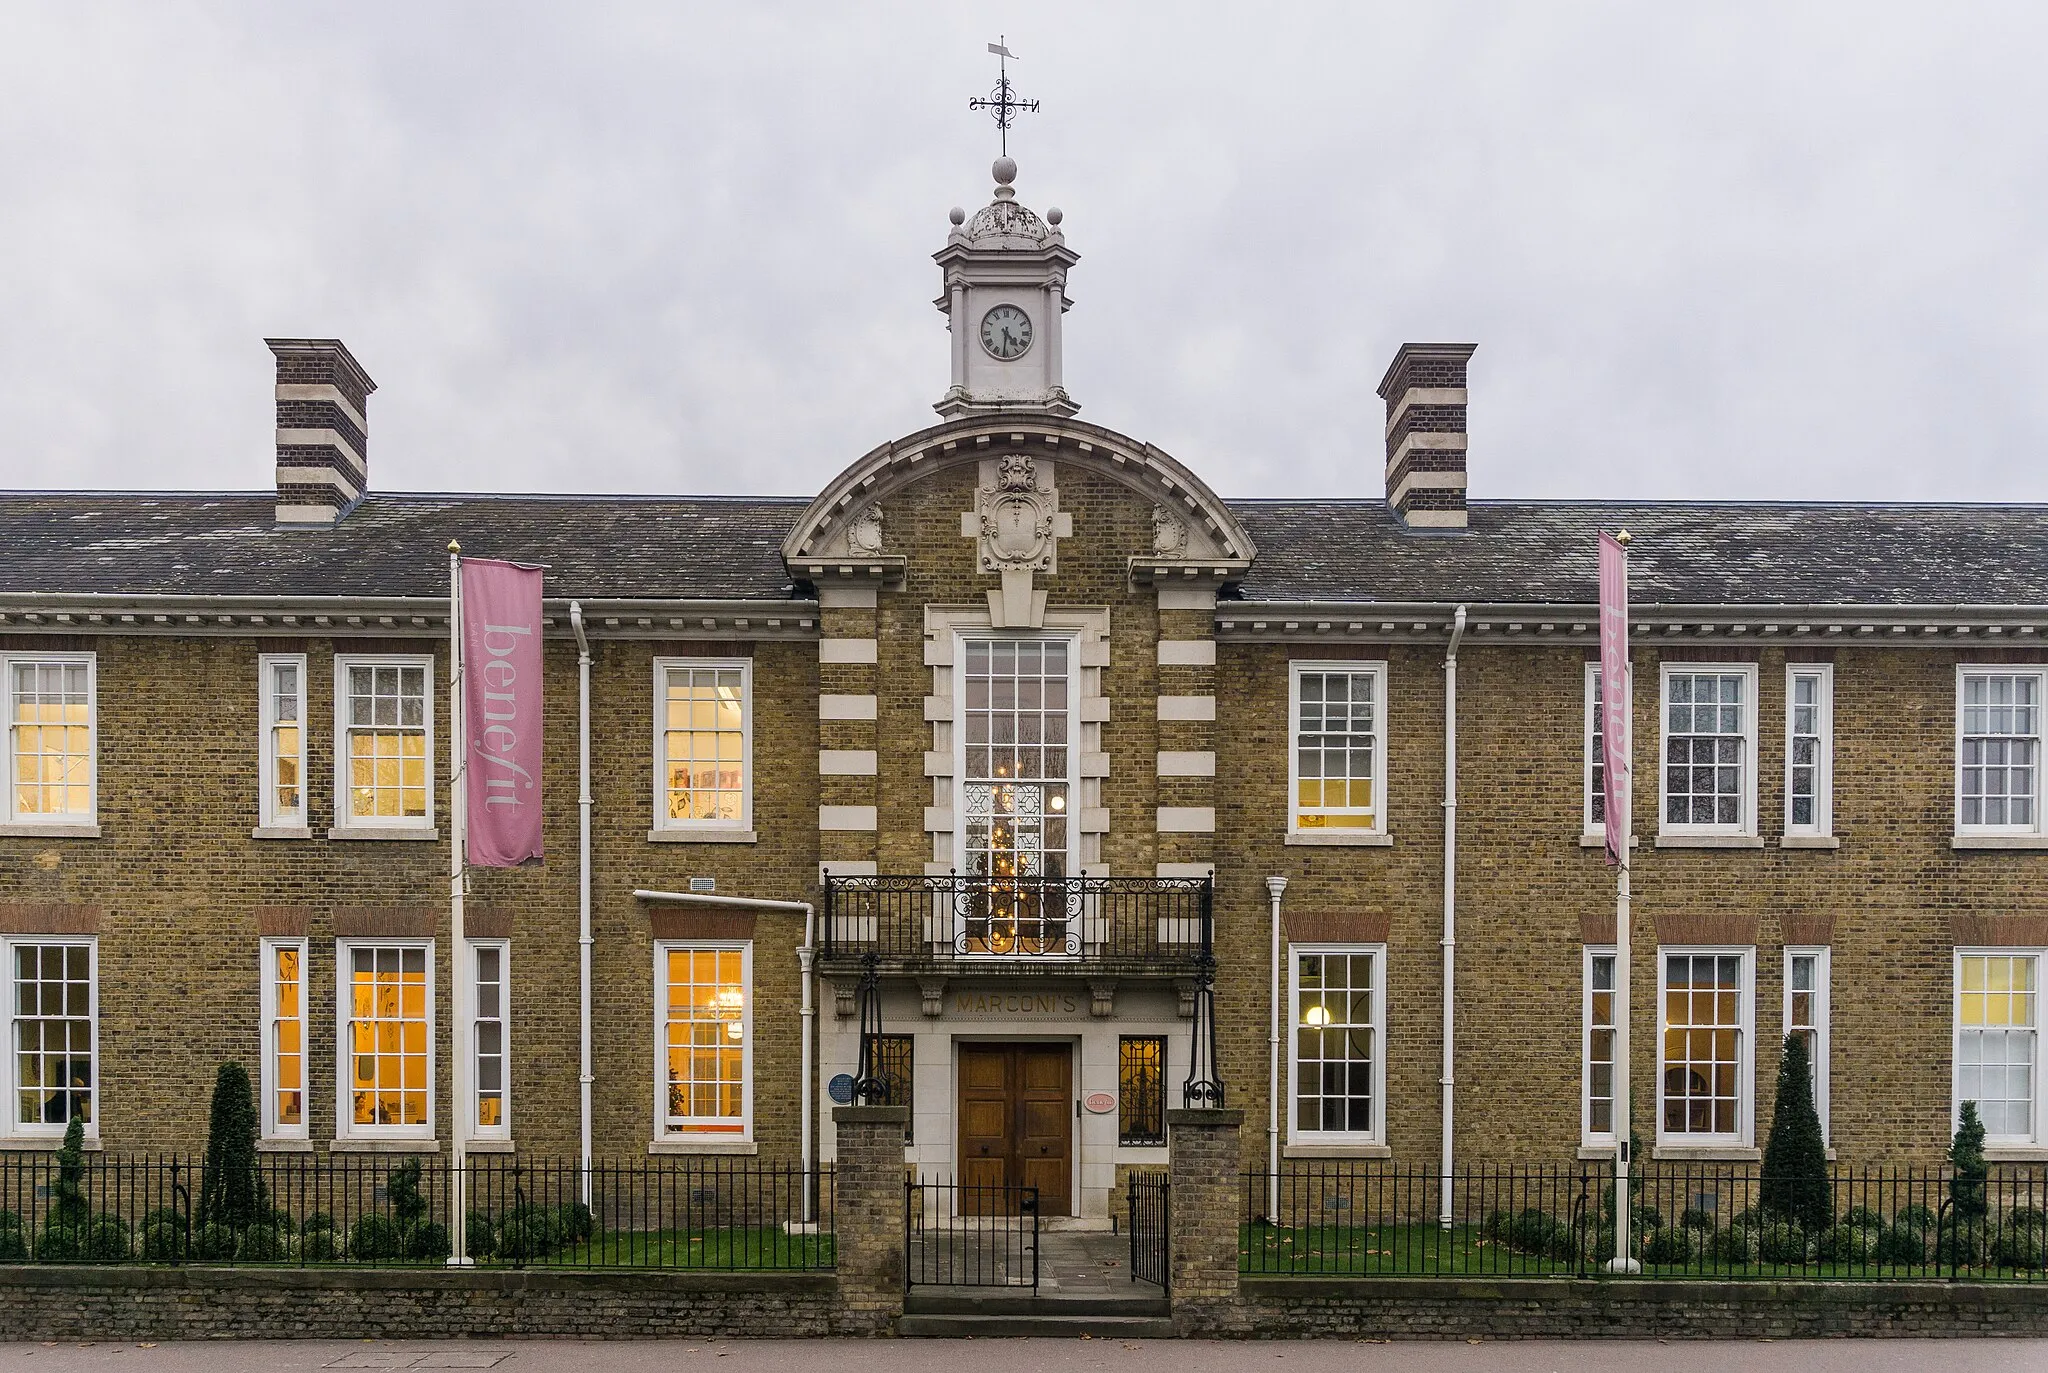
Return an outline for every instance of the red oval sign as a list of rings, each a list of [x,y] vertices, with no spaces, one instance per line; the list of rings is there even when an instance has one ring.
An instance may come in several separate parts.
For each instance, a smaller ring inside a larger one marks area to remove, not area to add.
[[[1086,1095],[1084,1102],[1086,1108],[1090,1113],[1103,1114],[1114,1111],[1117,1106],[1117,1099],[1114,1094],[1106,1092],[1096,1092]]]

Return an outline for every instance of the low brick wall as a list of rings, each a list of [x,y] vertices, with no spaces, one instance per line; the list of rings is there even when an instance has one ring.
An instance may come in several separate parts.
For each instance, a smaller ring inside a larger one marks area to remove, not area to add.
[[[1926,1282],[1735,1282],[1551,1280],[1320,1279],[1244,1277],[1236,1312],[1215,1311],[1205,1333],[1273,1338],[1328,1337],[1396,1339],[1631,1338],[1754,1338],[1758,1337],[2048,1335],[2048,1286]]]
[[[0,1265],[0,1340],[96,1339],[327,1338],[333,1339],[558,1336],[621,1338],[797,1336],[886,1333],[887,1319],[841,1309],[836,1276],[828,1273],[581,1273],[487,1270],[234,1269],[197,1267],[59,1267]]]

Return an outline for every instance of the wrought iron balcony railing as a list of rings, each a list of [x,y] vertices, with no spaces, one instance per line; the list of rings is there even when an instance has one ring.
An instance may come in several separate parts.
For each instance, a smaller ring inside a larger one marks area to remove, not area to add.
[[[829,962],[879,955],[886,965],[984,964],[1010,969],[1056,970],[1060,965],[1114,966],[1132,971],[1193,972],[1212,948],[1213,883],[1209,878],[888,876],[827,877],[820,954]]]

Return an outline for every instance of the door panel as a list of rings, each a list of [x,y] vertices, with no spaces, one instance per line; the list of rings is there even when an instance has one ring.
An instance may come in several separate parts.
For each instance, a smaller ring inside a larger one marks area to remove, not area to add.
[[[1065,1215],[1071,1212],[1072,1129],[1071,1048],[1064,1045],[962,1045],[960,1052],[960,1103],[959,1180],[970,1187],[1036,1186],[1042,1215]],[[962,1195],[962,1209],[976,1214],[1004,1203],[1000,1195]]]

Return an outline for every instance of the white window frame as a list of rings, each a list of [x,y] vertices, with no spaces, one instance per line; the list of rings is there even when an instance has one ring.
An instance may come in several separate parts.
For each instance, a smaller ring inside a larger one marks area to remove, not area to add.
[[[1615,1130],[1597,1131],[1591,1125],[1592,1081],[1593,1062],[1591,1038],[1593,1030],[1593,968],[1596,957],[1616,960],[1614,989],[1610,993],[1616,1016],[1615,1031],[1618,1035],[1618,1010],[1620,1002],[1618,952],[1613,944],[1583,946],[1581,965],[1582,1006],[1581,1031],[1581,1144],[1588,1148],[1611,1147],[1617,1139]],[[1624,1067],[1617,1061],[1612,1066],[1617,1079]]]
[[[7,1094],[5,1137],[28,1140],[61,1140],[69,1124],[19,1121],[19,1056],[16,1026],[15,957],[18,947],[83,947],[88,950],[93,1112],[83,1131],[86,1140],[98,1140],[104,1109],[104,1066],[99,1038],[101,1004],[98,983],[98,937],[91,935],[0,935],[0,956],[5,958],[6,1031],[4,1083]]]
[[[437,684],[433,654],[359,654],[334,657],[333,739],[334,751],[334,828],[340,831],[367,829],[424,830],[435,825]],[[353,814],[348,776],[350,719],[349,668],[360,667],[420,667],[425,669],[424,711],[425,809],[423,816],[358,816]]]
[[[966,763],[968,694],[964,686],[968,667],[966,647],[970,642],[1014,642],[1027,639],[1066,642],[1068,667],[1066,771],[1062,776],[1033,779],[1048,784],[1065,784],[1067,800],[1066,872],[1077,877],[1082,871],[1081,860],[1078,756],[1081,752],[1080,729],[1081,645],[1079,632],[1041,632],[1022,630],[975,629],[953,633],[952,690],[953,694],[952,747],[955,810],[953,852],[960,867],[966,866],[970,828],[964,789],[981,779],[970,778]],[[1046,954],[1032,957],[1057,957],[1062,955]]]
[[[1386,1040],[1388,945],[1384,943],[1290,943],[1285,946],[1288,960],[1287,1043],[1287,1138],[1289,1145],[1380,1146],[1385,1142],[1387,1115],[1386,1090],[1387,1044]],[[1320,955],[1370,956],[1374,961],[1372,1100],[1372,1127],[1366,1131],[1305,1130],[1298,1126],[1299,1078],[1299,1041],[1295,1033],[1300,994],[1300,959]]]
[[[4,748],[6,771],[5,786],[0,788],[0,823],[17,826],[59,829],[98,825],[98,729],[96,652],[23,651],[0,653],[0,711],[4,711]],[[15,705],[14,669],[18,664],[84,664],[86,667],[88,754],[88,810],[51,814],[19,812],[16,808]]]
[[[1658,1147],[1697,1148],[1749,1148],[1753,1145],[1755,1105],[1755,947],[1748,945],[1662,945],[1657,948],[1657,1016],[1655,1136]],[[1673,956],[1731,956],[1739,957],[1737,1083],[1737,1129],[1732,1133],[1711,1134],[1686,1132],[1668,1133],[1665,1127],[1666,1060],[1665,1055],[1668,1002],[1668,959]]]
[[[1323,660],[1295,659],[1289,661],[1287,741],[1288,759],[1287,834],[1291,838],[1340,843],[1347,837],[1382,837],[1388,833],[1390,784],[1387,740],[1388,660]],[[1300,763],[1301,681],[1304,674],[1338,672],[1373,677],[1373,763],[1375,790],[1374,821],[1370,827],[1302,827],[1300,823],[1301,810],[1299,802]]]
[[[435,939],[350,937],[336,939],[335,977],[336,1047],[336,1138],[343,1140],[434,1140],[438,1106],[438,1036],[436,978],[436,943]],[[425,1015],[427,1027],[426,1086],[427,1117],[424,1123],[413,1125],[360,1125],[353,1122],[349,1029],[353,983],[353,954],[355,950],[379,948],[418,949],[425,950]]]
[[[1953,751],[1954,755],[1954,822],[1956,835],[1995,836],[2036,836],[2045,834],[2043,810],[2044,790],[2041,773],[2048,760],[2048,720],[2043,719],[2043,712],[2048,710],[2048,667],[2025,664],[1964,663],[1957,666],[1956,679]],[[2026,825],[1966,825],[1963,820],[1963,735],[1965,715],[1965,683],[1968,676],[1978,674],[2029,676],[2036,678],[2035,707],[2037,721],[2033,801],[2033,823]]]
[[[260,1027],[261,1057],[258,1086],[262,1097],[260,1114],[262,1137],[267,1140],[309,1140],[312,1089],[311,1014],[309,939],[302,937],[264,937],[259,942]],[[276,1096],[278,1091],[276,1022],[278,1017],[276,990],[275,961],[278,953],[289,949],[299,953],[301,1094],[300,1122],[296,1125],[281,1124],[277,1119]]]
[[[310,825],[310,813],[307,656],[303,654],[260,654],[258,659],[259,679],[259,826],[266,831],[303,830]],[[272,686],[273,671],[280,666],[296,667],[297,690],[296,697],[299,738],[298,766],[300,807],[296,814],[280,812],[276,804],[276,755],[271,744],[276,726],[276,693]]]
[[[1831,949],[1827,946],[1787,946],[1784,951],[1783,1023],[1786,1037],[1794,1031],[1792,970],[1795,957],[1815,958],[1814,1017],[1814,1046],[1812,1055],[1813,1095],[1824,1142],[1831,1142],[1829,1099],[1830,1094],[1831,1024]]]
[[[471,1018],[470,1047],[472,1062],[468,1077],[469,1099],[466,1105],[469,1138],[487,1141],[510,1141],[512,1137],[512,1057],[511,1008],[512,980],[510,939],[474,938],[464,941],[469,945],[465,957],[466,974],[470,979],[468,1006]],[[495,1019],[500,1028],[501,1088],[501,1123],[490,1127],[480,1123],[481,1080],[478,1068],[480,1038],[476,1029],[487,1019]],[[499,1014],[493,1018],[483,1017],[480,1012],[478,962],[481,951],[494,950],[499,954]]]
[[[1658,707],[1659,717],[1659,745],[1657,759],[1658,823],[1660,836],[1738,837],[1751,838],[1758,836],[1758,663],[1665,662],[1660,664]],[[1675,675],[1742,675],[1746,680],[1741,737],[1744,750],[1742,793],[1739,804],[1740,818],[1736,825],[1668,822],[1668,748],[1670,737],[1670,680]]]
[[[1832,791],[1833,749],[1833,665],[1825,663],[1789,663],[1785,674],[1785,755],[1783,833],[1786,837],[1831,837],[1833,833]],[[1815,767],[1814,821],[1806,826],[1796,825],[1793,820],[1793,794],[1795,697],[1798,680],[1810,677],[1817,680],[1816,729],[1819,743]]]
[[[653,664],[652,732],[652,830],[659,834],[734,834],[751,832],[753,824],[752,799],[755,776],[752,732],[754,689],[751,658],[709,657],[656,657]],[[741,814],[738,820],[671,819],[668,815],[667,786],[666,723],[669,670],[677,668],[735,670],[741,673],[742,759]]]
[[[1960,1124],[1961,1034],[1962,963],[1968,957],[2032,958],[2035,965],[2035,1019],[2031,1070],[2032,1112],[2032,1133],[2028,1136],[1996,1135],[1986,1132],[1985,1145],[1997,1148],[2039,1148],[2044,1137],[2044,1108],[2042,1082],[2042,974],[2048,959],[2048,951],[2040,948],[1969,946],[1953,950],[1951,981],[1951,1135]]]
[[[654,941],[653,1072],[654,1140],[659,1143],[685,1143],[712,1153],[754,1144],[755,1048],[755,989],[752,976],[754,940],[675,938]],[[737,1132],[672,1127],[667,1108],[667,1050],[668,954],[675,951],[739,951],[742,956],[741,976],[744,989],[742,1074],[743,1078],[741,1127]]]

